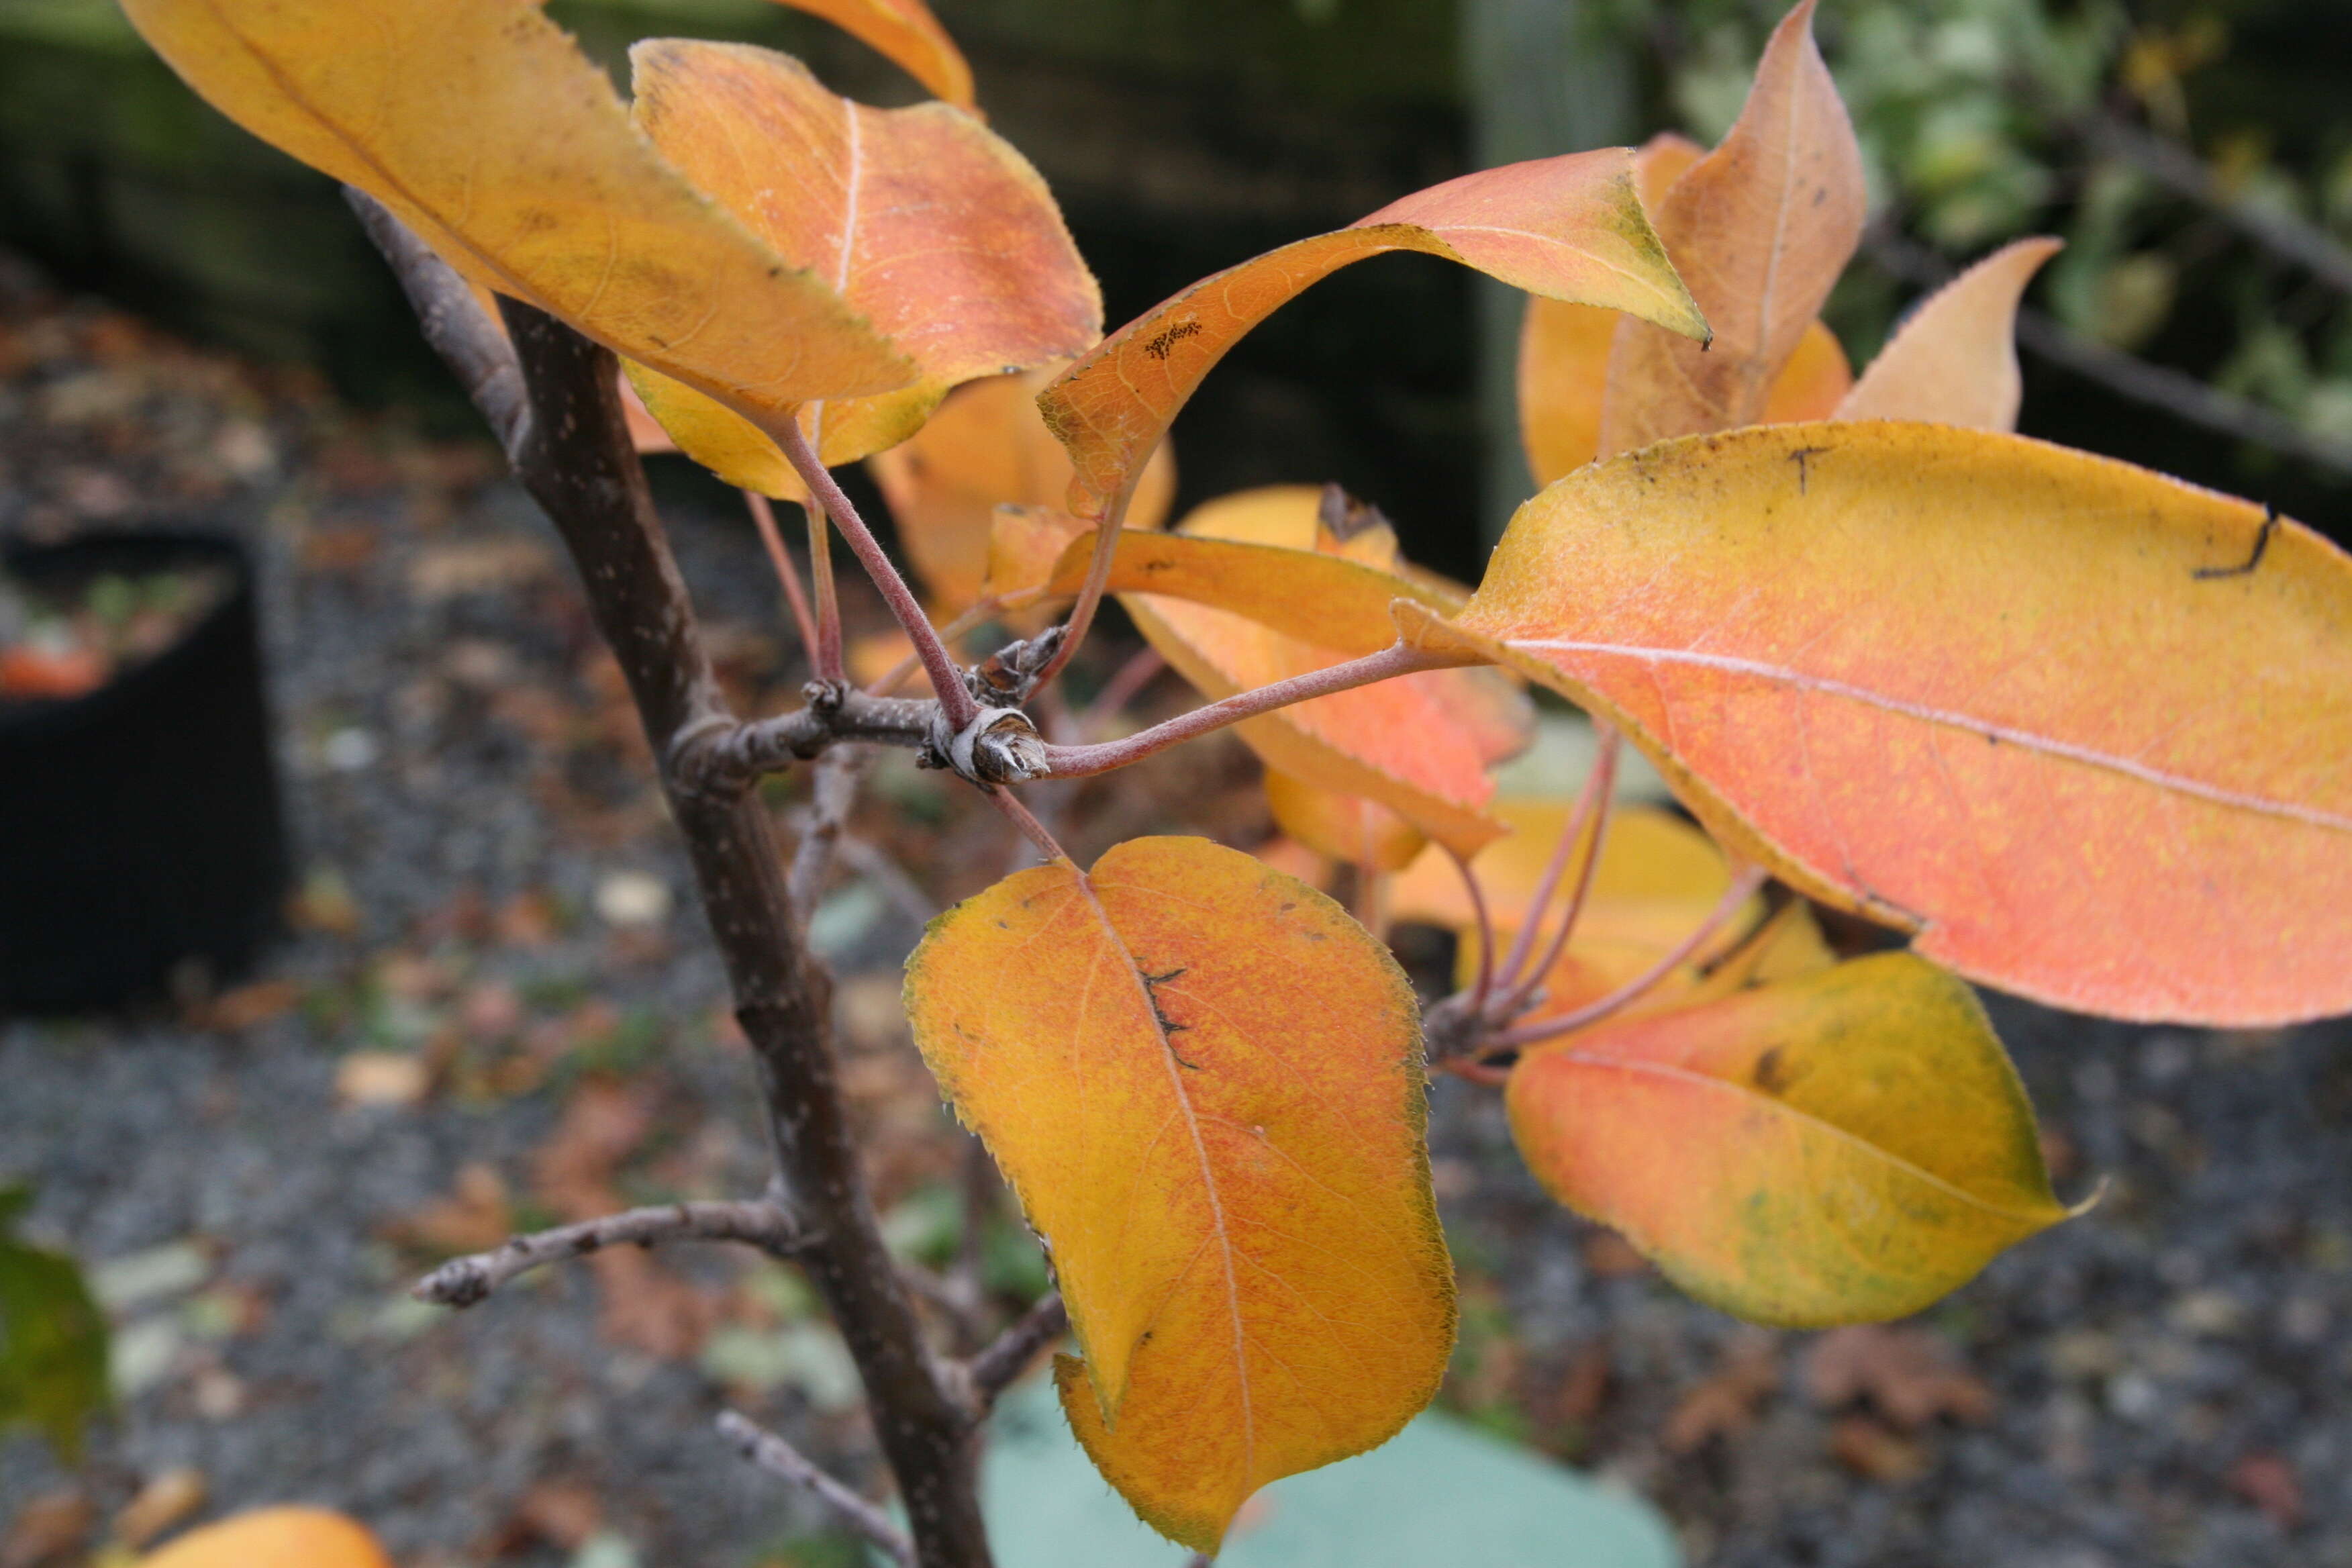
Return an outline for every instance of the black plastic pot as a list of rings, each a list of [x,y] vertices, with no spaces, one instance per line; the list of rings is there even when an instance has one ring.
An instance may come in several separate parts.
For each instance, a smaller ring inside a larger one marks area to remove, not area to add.
[[[75,699],[0,704],[0,1012],[62,1012],[101,1008],[219,985],[243,975],[280,927],[288,860],[264,689],[251,559],[236,542],[205,533],[153,531],[83,537],[51,546],[2,546],[11,571],[28,583],[110,572],[138,575],[193,565],[226,566],[234,584],[172,647],[124,669],[104,687]]]

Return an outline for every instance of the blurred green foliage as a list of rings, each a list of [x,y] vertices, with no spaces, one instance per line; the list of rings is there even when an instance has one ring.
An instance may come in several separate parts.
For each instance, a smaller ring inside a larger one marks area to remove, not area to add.
[[[32,1198],[28,1188],[0,1186],[0,1433],[13,1426],[28,1426],[45,1436],[67,1463],[78,1462],[85,1424],[110,1404],[106,1321],[73,1258],[16,1240],[12,1232]]]

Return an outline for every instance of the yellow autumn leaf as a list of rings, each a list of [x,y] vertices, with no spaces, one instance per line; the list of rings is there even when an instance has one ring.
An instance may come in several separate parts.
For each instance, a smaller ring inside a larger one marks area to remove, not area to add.
[[[1795,1328],[1885,1320],[1918,1311],[1972,1278],[1999,1251],[2068,1216],[2051,1191],[2028,1099],[1974,996],[1959,979],[1909,953],[1879,954],[1696,1006],[1606,1022],[1523,1055],[1512,1071],[1507,1099],[1514,1135],[1531,1170],[1559,1202],[1614,1227],[1693,1296],[1749,1321]]]
[[[1066,1413],[1097,1464],[1147,1521],[1182,1543],[1213,1553],[1236,1509],[1265,1482],[1360,1452],[1391,1437],[1436,1392],[1453,1341],[1452,1276],[1429,1185],[1418,1013],[1410,986],[1384,948],[1327,897],[1244,854],[1198,838],[1147,838],[1117,846],[1084,875],[1065,862],[1018,873],[937,919],[908,964],[907,1011],[919,1047],[960,1116],[983,1138],[1049,1250],[1084,1359],[1057,1366]]]
[[[789,263],[665,163],[636,131],[609,80],[530,0],[125,0],[131,23],[194,90],[245,128],[302,162],[375,196],[475,285],[537,305],[614,350],[716,398],[773,409],[816,398],[881,394],[915,382],[919,367],[843,300],[828,279]]]

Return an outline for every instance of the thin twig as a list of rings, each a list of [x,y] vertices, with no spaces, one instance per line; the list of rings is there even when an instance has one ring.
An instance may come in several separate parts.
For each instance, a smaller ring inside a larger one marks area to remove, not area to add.
[[[779,1257],[790,1256],[808,1241],[784,1209],[764,1199],[740,1202],[690,1202],[636,1209],[509,1239],[495,1250],[449,1260],[411,1288],[416,1300],[456,1308],[470,1307],[520,1275],[547,1264],[574,1258],[610,1247],[689,1239],[743,1242]]]
[[[1199,708],[1122,740],[1079,746],[1045,745],[1043,749],[1050,777],[1082,777],[1123,767],[1175,744],[1282,707],[1408,674],[1452,666],[1460,660],[1399,644],[1380,652],[1246,691]]]
[[[1580,1009],[1488,1037],[1486,1046],[1496,1049],[1518,1047],[1553,1038],[1600,1021],[1635,1001],[1685,962],[1735,916],[1768,879],[1761,868],[1748,868],[1737,877],[1717,907],[1685,939],[1642,974]]]
[[[1611,817],[1621,742],[1617,730],[1602,725],[1593,767],[1567,833],[1570,841],[1583,839],[1590,829],[1590,841],[1579,864],[1577,879],[1553,935],[1537,962],[1523,970],[1517,966],[1525,962],[1524,943],[1515,943],[1513,965],[1504,983],[1506,993],[1496,1000],[1496,1014],[1506,1020],[1518,1012],[1560,959],[1578,923],[1596,873]],[[1536,930],[1551,892],[1549,886],[1538,894],[1521,933],[1522,940]]]
[[[809,489],[814,500],[831,519],[864,566],[919,657],[951,729],[961,732],[980,712],[978,703],[965,686],[961,672],[908,585],[811,446],[793,416],[768,421],[767,429]]]
[[[1449,845],[1444,845],[1444,852],[1455,866],[1472,906],[1478,943],[1478,972],[1471,991],[1468,1010],[1473,1017],[1482,1016],[1495,980],[1495,946],[1496,932],[1483,889],[1467,858]]]
[[[788,887],[793,905],[804,921],[814,909],[832,863],[832,858],[853,807],[869,754],[859,748],[828,751],[816,767],[812,783],[812,802],[789,869]]]
[[[803,506],[817,635],[814,657],[814,670],[819,679],[846,682],[843,622],[825,510],[813,502]]]
[[[2158,409],[2193,425],[2342,473],[2352,474],[2352,444],[2315,436],[2291,419],[2246,398],[2219,389],[2187,373],[2145,361],[2076,332],[2038,310],[2021,308],[2016,321],[2018,342],[2042,358],[2136,403]],[[1934,253],[1882,229],[1870,237],[1865,250],[1873,261],[1895,277],[1928,288],[1949,280],[1953,270]]]
[[[1507,958],[1500,963],[1501,983],[1507,989],[1522,979],[1542,919],[1572,856],[1591,824],[1597,800],[1612,787],[1618,739],[1614,728],[1597,722],[1598,736],[1594,762],[1573,809],[1536,889]],[[1589,881],[1591,870],[1598,858],[1598,840],[1584,859],[1584,880]],[[1569,920],[1562,928],[1572,926],[1581,889],[1571,898]],[[1536,970],[1538,974],[1549,967],[1548,963]]]
[[[1003,1331],[991,1343],[961,1364],[975,1407],[984,1414],[1000,1394],[1024,1373],[1039,1353],[1067,1331],[1069,1324],[1066,1305],[1059,1291],[1049,1291]]]
[[[2352,295],[2352,253],[2323,229],[2289,212],[2245,199],[2227,188],[2206,162],[2185,145],[2143,130],[2112,115],[2093,116],[2084,124],[2090,140],[2099,148],[2157,181],[2174,194],[2208,209],[2246,237],[2305,269],[2336,291]]]
[[[1043,824],[1010,791],[999,786],[986,786],[982,792],[1046,859],[1075,868],[1075,863]]]
[[[1075,728],[1081,741],[1097,739],[1117,715],[1168,667],[1165,658],[1154,648],[1147,646],[1129,658],[1105,683],[1076,720]]]
[[[815,668],[819,640],[818,634],[796,570],[781,536],[768,497],[746,488],[741,492],[793,618],[803,650]]]
[[[1097,536],[1087,575],[1064,626],[1064,637],[1054,656],[1040,674],[1038,685],[1050,684],[1074,656],[1089,631],[1106,589],[1115,560],[1119,532],[1150,454],[1147,453],[1129,470],[1100,518],[1097,519]]]
[[[723,1411],[716,1420],[719,1432],[735,1445],[745,1459],[762,1470],[810,1491],[837,1515],[841,1522],[903,1568],[910,1568],[915,1560],[912,1542],[879,1508],[819,1468],[782,1437],[733,1411]]]
[[[510,342],[482,309],[466,281],[398,218],[365,192],[345,185],[344,195],[372,241],[390,262],[430,347],[447,363],[510,458],[520,449],[529,414],[524,381]]]

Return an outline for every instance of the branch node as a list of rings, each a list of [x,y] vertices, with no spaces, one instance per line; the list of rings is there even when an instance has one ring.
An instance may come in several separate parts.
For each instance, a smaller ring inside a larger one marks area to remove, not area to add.
[[[942,747],[935,738],[934,749],[942,751],[951,770],[969,781],[984,785],[1024,783],[1049,773],[1044,739],[1025,714],[1012,708],[982,708],[971,722],[946,739]],[[943,710],[937,729],[944,734],[947,721]]]
[[[756,1468],[808,1490],[835,1512],[840,1521],[904,1568],[911,1568],[914,1559],[912,1542],[877,1507],[814,1463],[785,1440],[730,1409],[717,1416],[716,1428]]]

